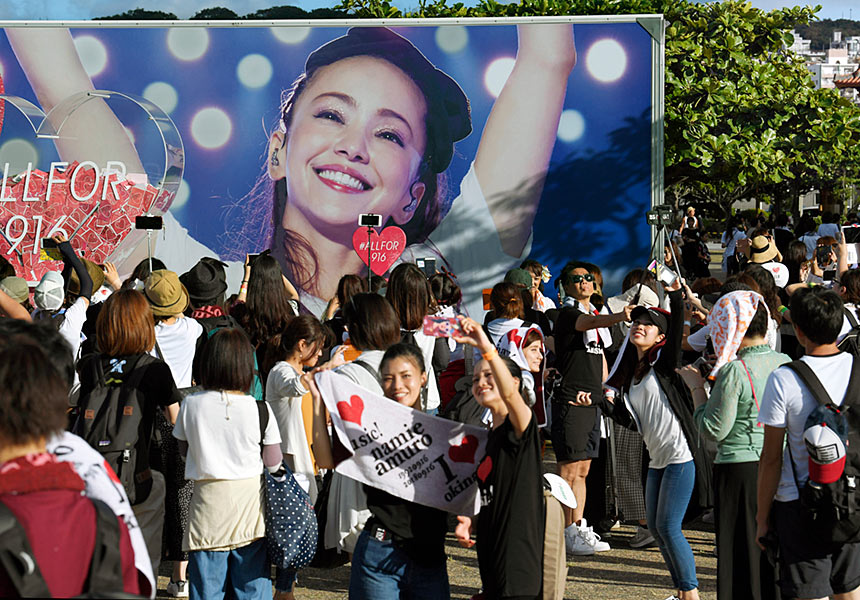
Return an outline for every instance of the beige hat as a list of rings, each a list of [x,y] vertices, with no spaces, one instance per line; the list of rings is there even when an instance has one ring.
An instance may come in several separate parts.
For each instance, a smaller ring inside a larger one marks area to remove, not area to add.
[[[184,312],[189,304],[189,295],[184,285],[180,282],[177,273],[167,270],[156,270],[146,279],[144,293],[151,306],[153,314],[157,316],[170,316]]]
[[[764,236],[757,236],[752,239],[750,250],[750,262],[760,264],[776,260],[779,254],[775,244],[770,241]]]
[[[0,281],[0,289],[1,289],[14,300],[19,303],[23,303],[29,299],[29,288],[26,280],[22,278],[14,276],[9,276]]]
[[[84,265],[93,283],[93,294],[97,290],[104,284],[105,276],[104,272],[100,266],[93,262],[81,257],[80,259]],[[75,295],[80,295],[80,281],[75,271],[73,270],[70,277],[68,287],[68,292]]]

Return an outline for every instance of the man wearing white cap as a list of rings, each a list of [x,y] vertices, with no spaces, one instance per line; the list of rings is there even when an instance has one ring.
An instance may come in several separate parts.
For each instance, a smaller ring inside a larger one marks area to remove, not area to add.
[[[860,543],[835,543],[824,519],[813,519],[811,511],[801,506],[799,491],[810,477],[820,479],[830,462],[824,458],[834,453],[818,452],[811,458],[804,440],[809,415],[820,405],[796,371],[787,365],[775,370],[769,378],[760,403],[759,419],[765,428],[758,478],[757,539],[762,540],[772,528],[777,538],[780,580],[779,585],[785,598],[822,598],[830,596],[843,600],[860,598]],[[853,356],[838,350],[836,342],[842,324],[843,304],[836,292],[820,287],[799,289],[791,298],[791,315],[797,338],[807,353],[799,360],[811,369],[811,377],[818,379],[834,405],[843,407],[853,370]],[[811,473],[809,458],[815,459]],[[811,440],[817,445],[824,440]],[[787,436],[785,451],[782,443]]]

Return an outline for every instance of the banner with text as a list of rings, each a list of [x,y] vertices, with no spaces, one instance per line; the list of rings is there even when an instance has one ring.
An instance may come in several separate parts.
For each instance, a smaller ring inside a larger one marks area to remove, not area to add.
[[[487,430],[453,422],[411,409],[365,389],[343,376],[329,370],[316,374],[316,381],[332,420],[336,434],[341,442],[353,455],[335,468],[342,474],[406,500],[458,514],[471,515],[477,513],[477,464],[485,452]]]

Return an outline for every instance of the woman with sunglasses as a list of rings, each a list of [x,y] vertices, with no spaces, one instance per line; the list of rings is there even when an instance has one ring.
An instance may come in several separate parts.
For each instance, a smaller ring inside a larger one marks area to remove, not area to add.
[[[553,398],[551,432],[553,444],[559,467],[559,474],[572,488],[577,501],[577,509],[565,509],[565,537],[568,554],[589,555],[599,551],[609,550],[609,545],[599,539],[583,518],[586,495],[586,480],[592,459],[598,457],[600,432],[599,412],[593,406],[577,406],[576,401],[591,395],[600,397],[606,368],[604,350],[612,344],[608,328],[616,323],[629,320],[632,306],[627,306],[617,314],[611,314],[604,308],[602,312],[595,309],[591,300],[595,290],[595,277],[590,271],[591,264],[570,261],[564,268],[559,279],[559,288],[563,301],[554,330],[557,357],[556,366],[563,379]]]

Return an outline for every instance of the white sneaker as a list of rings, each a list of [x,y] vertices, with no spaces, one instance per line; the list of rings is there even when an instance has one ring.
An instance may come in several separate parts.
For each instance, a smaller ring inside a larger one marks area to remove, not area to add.
[[[641,526],[638,526],[634,535],[630,540],[629,544],[631,548],[643,548],[651,545],[655,543],[655,539],[649,529]]]
[[[567,554],[572,555],[585,556],[594,554],[594,549],[586,544],[579,536],[577,525],[575,523],[565,528],[564,532],[565,544]]]
[[[186,598],[189,596],[188,585],[188,581],[181,580],[177,582],[170,580],[166,588],[166,593],[170,596],[180,598]]]
[[[603,552],[611,550],[610,545],[606,542],[602,541],[600,536],[593,531],[593,528],[588,526],[585,518],[583,518],[580,525],[578,527],[578,537],[582,539],[584,543],[593,548],[593,552]]]

